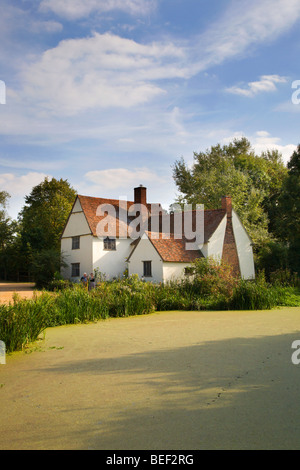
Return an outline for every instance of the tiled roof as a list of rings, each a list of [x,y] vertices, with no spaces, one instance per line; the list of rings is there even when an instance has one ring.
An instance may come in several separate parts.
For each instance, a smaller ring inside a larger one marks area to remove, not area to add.
[[[197,233],[200,237],[202,242],[207,243],[227,213],[222,209],[218,209],[216,210],[204,210],[204,217],[200,216],[197,220],[197,211],[189,211],[178,213],[174,213],[160,216],[159,223],[159,231],[164,232],[164,227],[171,226],[170,233],[178,233],[180,236],[181,232],[187,235],[191,230],[195,233],[197,227]],[[175,219],[178,215],[181,222]],[[203,214],[199,209],[198,214]]]
[[[97,225],[107,216],[103,215],[104,216],[97,215],[99,207],[108,204],[116,209],[119,207],[119,202],[118,200],[99,198],[86,196],[78,195],[78,198],[90,229],[93,235],[97,237]],[[117,230],[117,237],[119,234],[119,217],[117,217],[116,221],[118,229]],[[108,215],[106,221],[109,222],[111,215]]]
[[[132,216],[128,212],[130,207],[134,205],[134,201],[122,201],[120,205],[120,200],[93,197],[78,195],[79,200],[92,234],[95,236],[103,235],[104,236],[126,236],[130,237],[130,222],[136,217],[136,213]],[[226,214],[224,209],[216,210],[204,210],[204,243],[208,242],[210,238],[215,231]],[[174,235],[174,215],[162,215],[160,214],[156,220],[154,215],[146,221],[145,230],[153,231],[153,227],[157,227],[154,231],[162,232],[164,227],[170,227],[170,232]],[[106,226],[116,227],[116,234],[110,234],[104,226],[105,233],[98,232],[100,227],[99,223],[105,220]],[[153,213],[153,207],[162,211],[161,205],[147,204],[147,209]],[[192,211],[192,230],[195,230],[196,224],[196,211]],[[180,241],[173,238],[168,242],[172,241],[169,245],[173,244],[179,250]],[[105,209],[105,205],[112,206],[113,210],[111,213],[107,208],[108,213],[104,214]],[[184,215],[182,212],[182,233],[186,233],[184,229]],[[103,210],[102,215],[99,215],[99,206],[102,206]],[[161,242],[163,242],[166,247],[168,240],[162,238]]]
[[[164,239],[162,234],[155,234],[155,235],[150,232],[146,232],[149,239],[160,256],[163,261],[168,262],[184,262],[189,263],[195,260],[195,259],[203,257],[203,255],[200,250],[188,250],[186,247],[186,239],[176,239],[172,237]]]
[[[221,209],[217,209],[219,210],[205,210],[204,213],[204,242],[208,242],[208,241],[211,237],[225,216],[227,212]]]
[[[111,199],[93,197],[77,195],[84,213],[92,235],[97,236],[102,235],[119,237],[120,236],[126,236],[130,222],[136,217],[136,215],[130,216],[129,208],[134,205],[134,201],[122,201]],[[98,224],[105,219],[105,224],[104,229],[107,230],[105,226],[116,228],[116,233],[110,233],[106,231],[104,233],[100,233],[101,226]],[[150,209],[150,204],[146,204],[149,211]],[[100,206],[102,209],[102,216],[100,213]],[[109,210],[112,206],[113,210]],[[104,214],[106,210],[107,214]]]

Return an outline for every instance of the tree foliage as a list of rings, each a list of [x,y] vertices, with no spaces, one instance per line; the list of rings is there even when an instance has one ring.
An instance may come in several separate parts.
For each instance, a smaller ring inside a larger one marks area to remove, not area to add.
[[[272,226],[272,215],[277,204],[282,185],[287,175],[287,170],[278,151],[270,151],[263,153],[259,156],[252,150],[250,142],[245,138],[235,140],[227,145],[217,145],[204,152],[194,153],[194,163],[190,168],[183,159],[176,161],[173,170],[173,176],[180,193],[178,203],[203,204],[206,209],[219,209],[222,196],[229,195],[232,199],[233,207],[239,215],[258,250],[270,236],[270,230]]]
[[[14,247],[18,229],[18,224],[8,216],[7,211],[8,200],[11,196],[5,191],[0,191],[0,207],[1,205],[0,214],[0,276],[5,279],[7,279],[8,272],[15,266],[16,258],[13,247]]]
[[[63,179],[57,180],[53,178],[49,181],[47,177],[43,182],[33,188],[29,196],[25,196],[25,205],[20,214],[19,219],[21,223],[21,233],[24,246],[28,244],[33,251],[46,250],[53,248],[59,250],[60,248],[60,237],[76,196],[75,190],[69,185],[68,181]]]
[[[22,243],[22,250],[34,279],[39,287],[45,286],[48,281],[52,280],[55,272],[60,270],[61,261],[60,246],[60,238],[77,193],[70,185],[67,180],[53,178],[50,180],[46,177],[43,182],[33,188],[30,194],[25,197],[25,205],[19,215],[19,219],[21,227],[20,231]]]
[[[297,149],[293,154],[287,166],[288,168],[288,174],[282,186],[282,189],[278,201],[276,216],[275,221],[276,234],[278,238],[287,244],[289,248],[289,264],[293,270],[297,271],[300,275],[300,145],[298,145]]]
[[[63,260],[60,252],[55,249],[51,248],[49,249],[44,249],[34,253],[34,256],[32,256],[31,265],[31,271],[37,287],[42,288],[46,287],[54,278],[55,273],[60,272],[61,266],[65,266],[64,260]]]
[[[17,281],[28,279],[33,276],[39,286],[44,285],[48,281],[52,279],[55,271],[59,271],[61,263],[60,246],[60,237],[76,196],[76,192],[69,184],[67,180],[53,178],[49,181],[47,177],[43,182],[33,188],[30,194],[25,197],[25,204],[19,215],[18,221],[11,220],[6,213],[7,201],[10,195],[4,191],[0,192],[0,278]]]

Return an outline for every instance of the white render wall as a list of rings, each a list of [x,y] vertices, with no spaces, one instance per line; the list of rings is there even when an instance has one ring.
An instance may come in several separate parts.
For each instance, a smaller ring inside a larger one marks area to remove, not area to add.
[[[99,271],[105,275],[107,279],[111,279],[115,277],[122,277],[127,266],[127,262],[126,261],[130,253],[132,248],[130,245],[133,240],[128,238],[129,239],[116,239],[116,250],[109,251],[104,249],[103,237],[93,237],[93,269],[99,269]]]
[[[140,240],[132,255],[131,254],[130,260],[128,263],[128,272],[129,276],[136,274],[141,278],[143,277],[143,261],[152,261],[152,277],[146,277],[145,280],[152,282],[163,282],[163,263],[159,255],[148,238],[146,237]]]
[[[232,214],[232,218],[233,230],[235,238],[239,260],[241,274],[242,278],[247,279],[255,279],[255,270],[253,254],[252,244],[251,240],[246,231],[239,218],[237,214],[233,210]]]
[[[84,213],[82,211],[80,212],[73,212],[71,213],[67,224],[63,233],[62,238],[69,237],[91,234],[91,231],[86,220]]]
[[[164,262],[163,265],[163,281],[166,282],[179,280],[185,277],[185,268],[191,265],[188,263]]]
[[[92,245],[93,239],[92,235],[86,235],[84,236],[80,236],[80,249],[72,250],[72,237],[62,238],[61,243],[61,250],[63,258],[68,265],[68,268],[62,268],[61,272],[62,276],[66,279],[70,279],[74,281],[79,280],[85,271],[88,275],[92,270],[93,266],[92,261]],[[80,263],[80,276],[76,278],[71,277],[71,263]]]
[[[224,217],[210,239],[209,242],[204,245],[201,251],[205,257],[213,257],[217,261],[221,262],[222,257],[225,234],[227,222],[227,218],[225,215]]]

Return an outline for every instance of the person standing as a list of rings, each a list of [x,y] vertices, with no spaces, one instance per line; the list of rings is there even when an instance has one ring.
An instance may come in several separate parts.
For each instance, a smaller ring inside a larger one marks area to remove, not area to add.
[[[95,286],[95,277],[93,273],[90,273],[89,280],[89,290],[93,289]]]
[[[84,286],[87,287],[88,285],[88,278],[87,273],[84,273],[82,277],[81,276],[81,281]]]

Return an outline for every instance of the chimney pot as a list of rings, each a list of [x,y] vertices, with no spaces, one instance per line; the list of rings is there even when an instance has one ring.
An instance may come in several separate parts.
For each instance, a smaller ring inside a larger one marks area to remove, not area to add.
[[[232,215],[232,200],[230,196],[223,196],[222,199],[222,210],[225,210],[227,214],[228,217],[231,217]]]
[[[134,203],[136,204],[147,205],[147,188],[142,185],[141,185],[138,187],[134,188]]]

